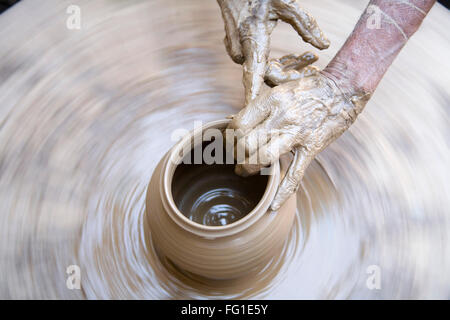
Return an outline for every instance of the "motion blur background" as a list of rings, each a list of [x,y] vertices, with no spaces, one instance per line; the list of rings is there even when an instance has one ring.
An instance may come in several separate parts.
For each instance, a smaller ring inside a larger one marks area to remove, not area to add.
[[[195,280],[166,265],[156,257],[145,220],[145,192],[155,165],[173,143],[170,136],[177,128],[192,129],[194,121],[216,120],[237,112],[243,106],[242,67],[233,63],[227,55],[223,43],[224,29],[217,1],[193,0],[22,0],[0,15],[0,299],[212,298],[351,298],[366,299],[423,298],[450,299],[450,173],[448,167],[450,160],[450,69],[449,12],[440,4],[435,5],[416,34],[412,37],[386,74],[364,111],[348,131],[321,153],[307,171],[298,195],[296,222],[283,251],[264,272],[244,282],[207,283]],[[368,2],[359,0],[301,0],[302,5],[315,16],[331,43],[330,48],[319,52],[303,42],[290,26],[280,23],[273,32],[271,57],[311,50],[320,55],[316,66],[323,68],[343,44]],[[72,31],[66,24],[68,6],[73,4],[81,6],[81,29]],[[81,268],[81,290],[67,288],[67,268],[73,264]],[[381,271],[381,289],[372,288],[366,283],[373,269]],[[16,1],[2,2],[5,6]]]

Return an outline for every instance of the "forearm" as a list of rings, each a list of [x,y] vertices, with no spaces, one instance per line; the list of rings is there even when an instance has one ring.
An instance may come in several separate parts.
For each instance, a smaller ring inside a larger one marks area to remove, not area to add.
[[[323,71],[328,76],[338,82],[351,87],[351,90],[371,95],[386,71],[407,41],[419,27],[421,23],[436,0],[372,0],[360,18],[352,33],[338,53]]]

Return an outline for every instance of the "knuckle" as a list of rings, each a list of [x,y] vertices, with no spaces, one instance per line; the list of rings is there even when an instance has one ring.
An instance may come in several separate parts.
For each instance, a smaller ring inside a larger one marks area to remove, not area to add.
[[[237,138],[240,139],[244,134],[244,129],[243,131],[244,126],[240,118],[235,118],[233,119],[232,119],[227,128],[227,129],[232,130],[233,135]]]
[[[246,61],[245,60],[244,56],[240,53],[233,52],[229,52],[229,54],[233,62],[235,62],[237,64],[242,64]]]
[[[271,92],[270,99],[274,101],[282,101],[283,99],[284,93],[284,89],[279,86],[273,88]]]
[[[224,39],[224,44],[228,54],[231,57],[232,61],[238,64],[243,64],[244,60],[245,60],[240,48],[238,48],[236,43],[232,43],[234,42],[227,35]]]
[[[269,148],[264,148],[264,159],[266,159],[266,162],[271,162],[278,158],[277,155],[277,151],[272,147],[267,147]]]
[[[298,176],[294,173],[295,174],[288,175],[286,178],[287,189],[293,191],[296,187],[298,183],[297,177],[295,176]]]

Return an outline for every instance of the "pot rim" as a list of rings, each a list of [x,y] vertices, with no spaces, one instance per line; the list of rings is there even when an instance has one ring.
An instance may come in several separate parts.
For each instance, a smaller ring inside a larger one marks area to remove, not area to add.
[[[278,188],[280,177],[280,166],[278,161],[271,165],[270,169],[269,176],[265,190],[260,200],[254,208],[244,217],[230,224],[223,226],[206,226],[190,220],[180,212],[173,199],[171,185],[174,172],[178,165],[176,159],[182,149],[188,144],[193,145],[192,141],[196,141],[195,137],[202,134],[206,129],[213,128],[223,129],[231,120],[229,119],[223,119],[206,123],[200,130],[193,130],[170,150],[166,158],[161,179],[163,191],[162,195],[164,199],[163,204],[167,212],[170,216],[180,227],[197,234],[208,237],[215,237],[231,235],[245,229],[267,212]],[[196,146],[194,144],[191,149]],[[203,139],[199,141],[203,142]]]

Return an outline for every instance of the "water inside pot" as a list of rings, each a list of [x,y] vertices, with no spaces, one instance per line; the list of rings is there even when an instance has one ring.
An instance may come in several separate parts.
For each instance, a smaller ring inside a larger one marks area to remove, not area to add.
[[[233,157],[227,157],[225,149],[216,159],[222,159],[222,161],[215,161],[215,163],[207,164],[202,156],[200,161],[194,161],[195,149],[200,147],[202,153],[210,143],[203,143],[190,151],[176,169],[172,181],[172,194],[174,201],[181,213],[194,222],[209,226],[222,226],[230,224],[244,217],[253,210],[264,194],[269,176],[260,174],[244,178],[234,173],[235,162],[231,163],[225,162]]]

